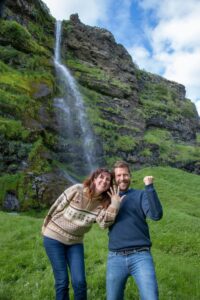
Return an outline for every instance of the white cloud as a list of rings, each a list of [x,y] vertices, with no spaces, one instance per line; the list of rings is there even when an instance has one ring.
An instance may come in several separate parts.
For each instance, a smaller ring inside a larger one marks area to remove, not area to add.
[[[106,6],[107,8],[106,0],[84,0],[86,1],[80,0],[65,0],[67,1],[59,0],[43,0],[46,4],[50,10],[51,13],[56,19],[60,20],[64,20],[62,19],[68,20],[71,14],[76,13],[78,13],[80,18],[83,23],[91,25],[96,25],[99,19],[104,19],[105,16],[106,18]]]
[[[149,11],[156,17],[156,25],[153,26],[149,21],[148,26],[148,32],[149,42],[151,46],[151,52],[147,52],[140,62],[138,59],[138,64],[150,72],[155,72],[157,69],[159,74],[170,80],[173,80],[186,86],[186,96],[196,103],[200,115],[199,103],[198,99],[200,99],[200,45],[200,24],[199,20],[200,12],[200,2],[197,0],[193,0],[182,2],[182,0],[165,0],[161,1],[157,0],[144,0],[140,2],[141,6],[145,11],[148,16]]]
[[[108,6],[108,11],[107,22],[103,24],[105,26],[111,30],[114,34],[116,38],[121,39],[121,40],[126,38],[127,34],[127,28],[132,25],[131,24],[131,13],[130,15],[131,0],[119,0],[114,2],[114,1],[109,3],[111,4]]]
[[[130,55],[132,56],[134,63],[138,64],[139,61],[139,67],[142,69],[149,70],[153,73],[157,73],[157,74],[161,73],[162,65],[162,63],[160,66],[159,61],[156,65],[153,59],[151,59],[151,54],[145,47],[139,46],[134,46],[132,47],[127,49]]]
[[[200,29],[199,20],[200,10],[198,14],[195,12],[180,19],[176,18],[172,18],[171,20],[166,21],[161,20],[155,28],[151,31],[154,50],[158,51],[163,50],[167,51],[170,50],[176,51],[182,49],[186,51],[190,51],[195,47],[200,46],[200,40],[196,38],[200,35]]]
[[[200,100],[196,101],[195,102],[195,103],[197,110],[199,113],[200,116]]]

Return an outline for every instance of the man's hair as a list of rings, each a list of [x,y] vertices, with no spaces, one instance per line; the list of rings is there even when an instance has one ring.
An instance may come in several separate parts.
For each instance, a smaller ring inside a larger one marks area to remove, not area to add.
[[[124,161],[116,161],[113,167],[113,174],[116,168],[127,168],[129,172],[130,175],[131,173],[130,167],[128,163]]]

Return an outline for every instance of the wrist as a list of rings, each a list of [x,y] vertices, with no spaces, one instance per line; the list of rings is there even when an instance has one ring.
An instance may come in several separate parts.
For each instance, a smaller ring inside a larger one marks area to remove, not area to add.
[[[145,189],[154,189],[153,183],[151,183],[146,185],[145,184]]]
[[[118,199],[114,198],[110,200],[112,201],[111,202],[110,206],[114,208],[118,209],[120,205],[120,201]]]

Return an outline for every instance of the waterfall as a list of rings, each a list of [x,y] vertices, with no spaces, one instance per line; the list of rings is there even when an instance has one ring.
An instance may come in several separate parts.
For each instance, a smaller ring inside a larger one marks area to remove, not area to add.
[[[66,66],[61,61],[61,42],[62,22],[57,20],[56,25],[56,35],[54,59],[55,68],[61,94],[61,97],[54,99],[54,103],[57,110],[57,119],[60,125],[60,133],[63,139],[65,145],[64,147],[67,151],[61,155],[64,161],[70,165],[73,173],[74,172],[79,175],[86,175],[94,169],[97,165],[95,143],[95,139],[92,131],[87,119],[86,111],[84,105],[83,99],[78,89],[77,83]]]

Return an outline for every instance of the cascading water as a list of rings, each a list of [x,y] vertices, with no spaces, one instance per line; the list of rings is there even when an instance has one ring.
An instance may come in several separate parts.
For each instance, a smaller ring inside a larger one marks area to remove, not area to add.
[[[70,73],[66,66],[61,63],[61,38],[62,22],[57,20],[56,25],[56,38],[54,60],[60,91],[62,96],[53,100],[57,110],[57,117],[60,128],[62,139],[61,145],[64,140],[64,150],[61,155],[63,161],[69,164],[73,173],[80,175],[85,175],[97,166],[96,160],[95,139],[88,122],[82,97],[79,91],[75,80]]]

